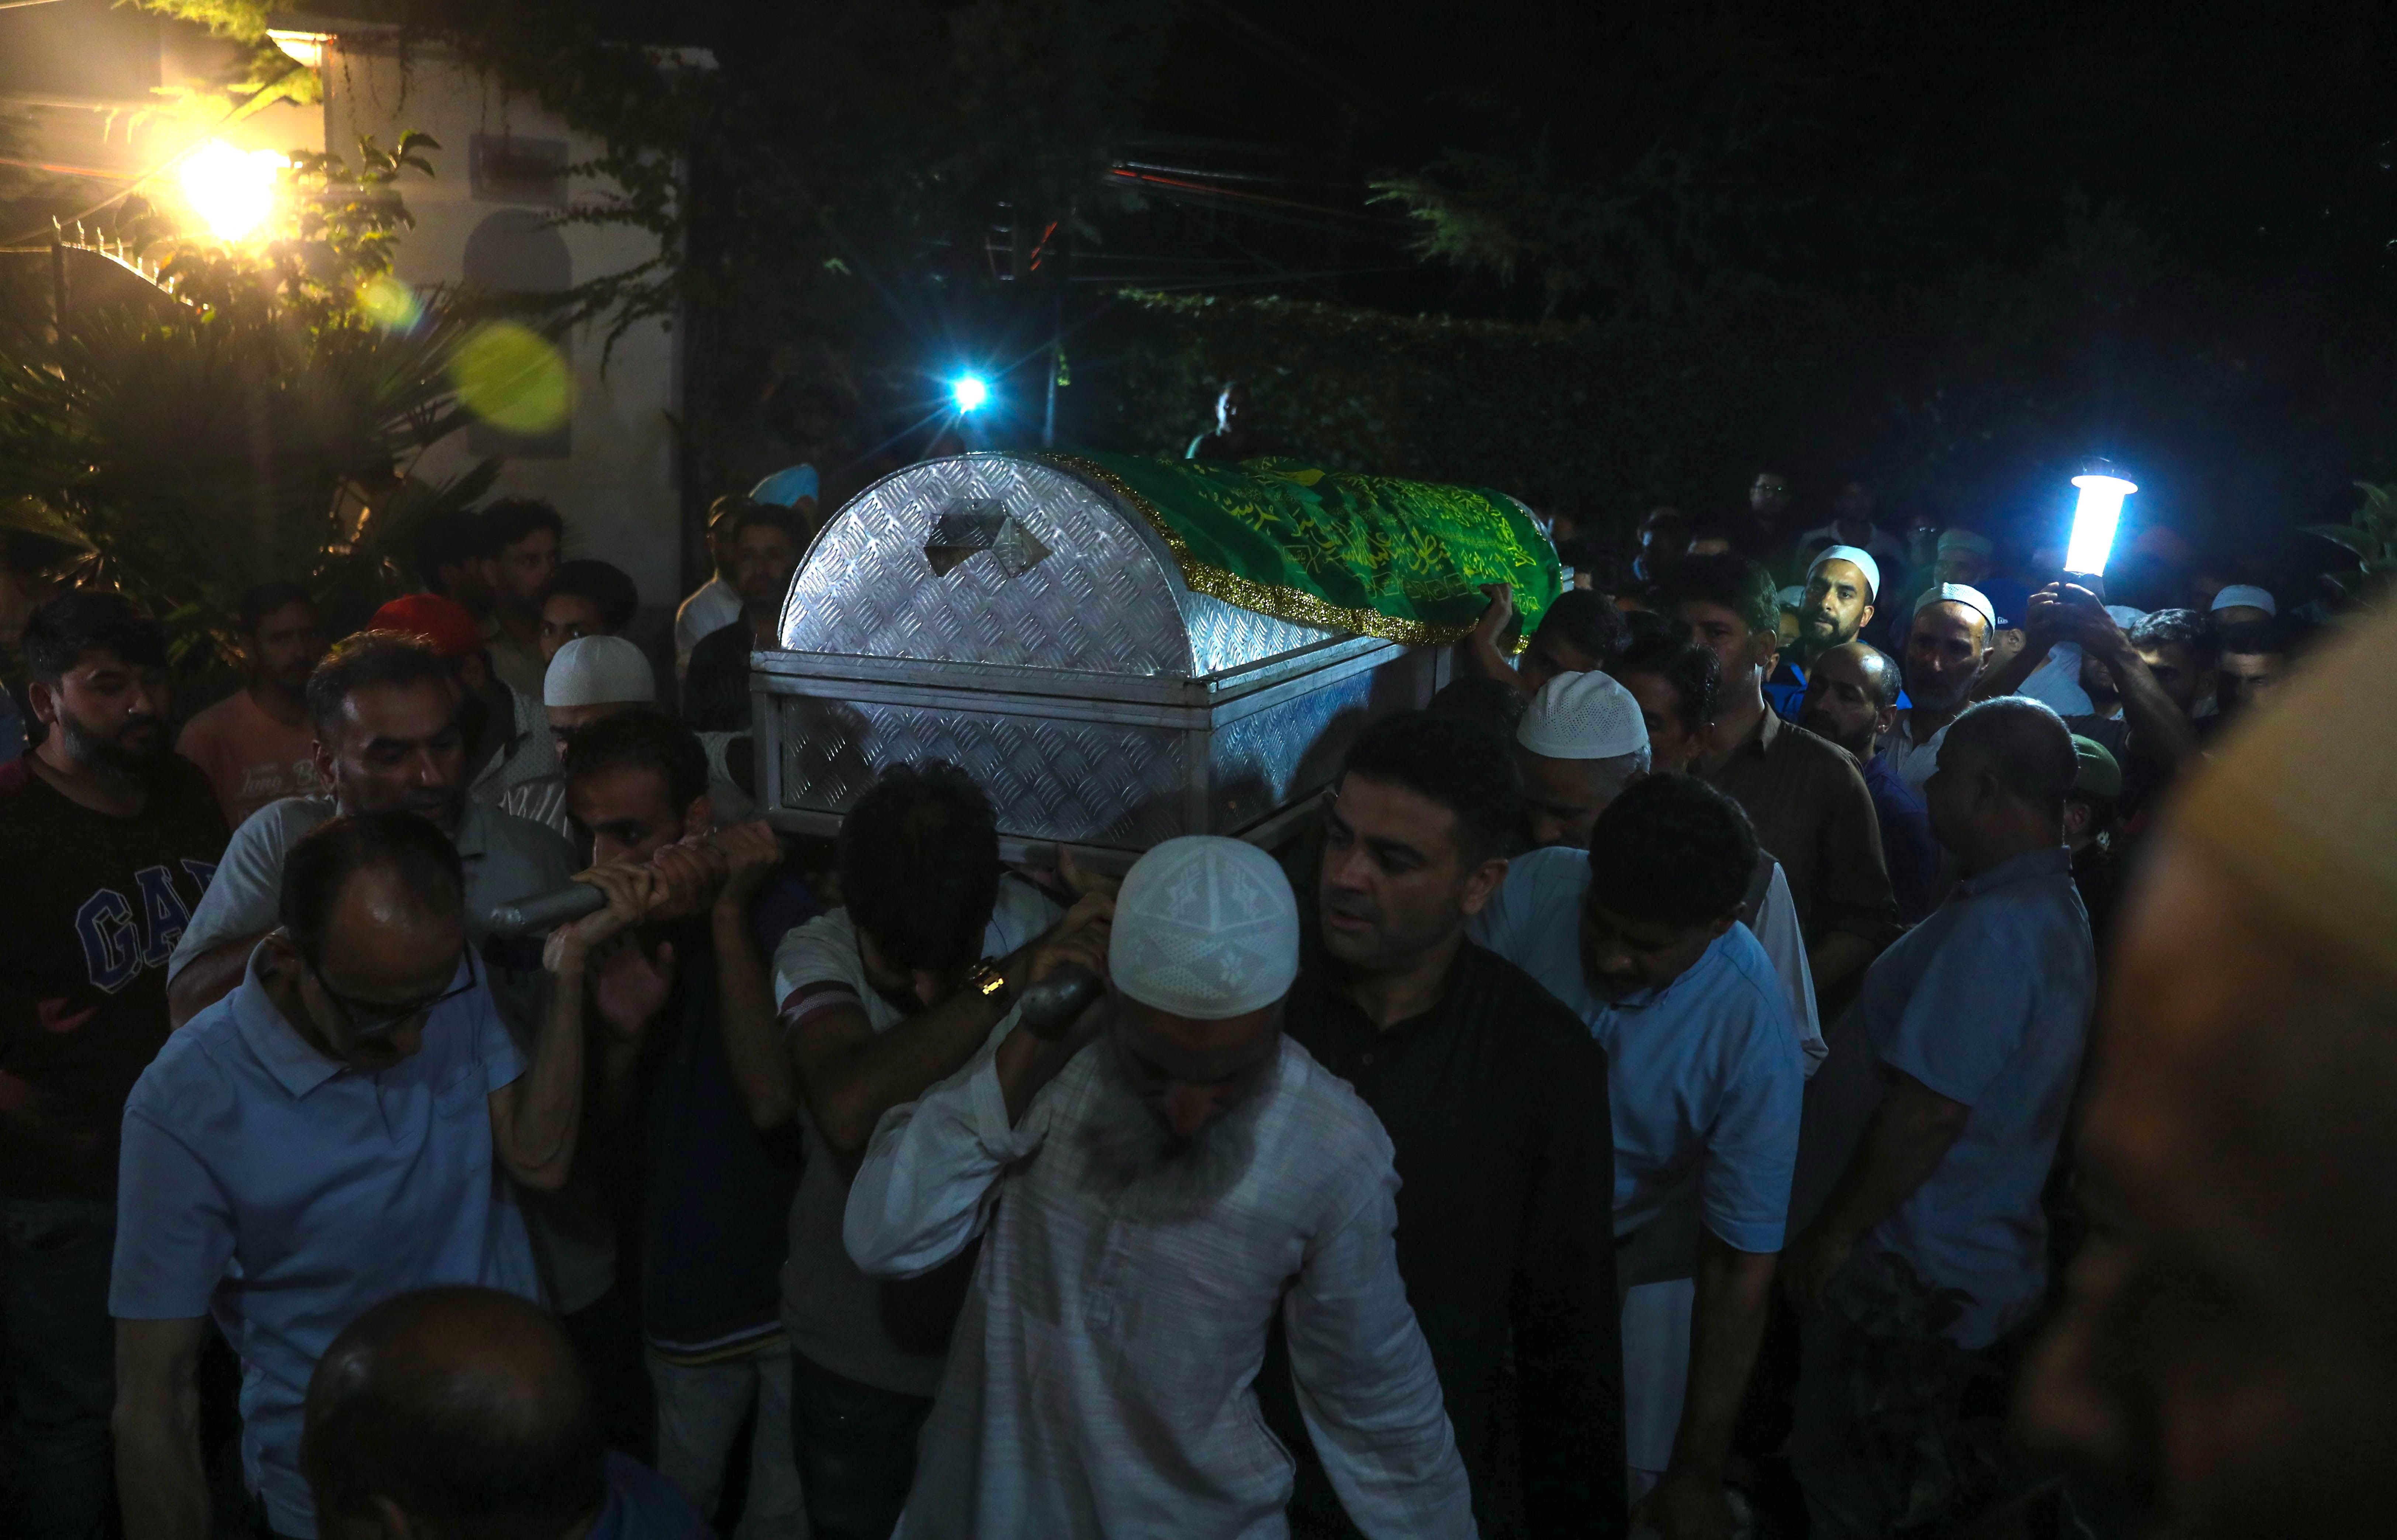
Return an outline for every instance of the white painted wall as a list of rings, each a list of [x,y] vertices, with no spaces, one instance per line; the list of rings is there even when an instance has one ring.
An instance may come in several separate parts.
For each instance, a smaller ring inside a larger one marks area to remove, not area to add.
[[[679,402],[678,337],[650,320],[621,337],[603,374],[604,328],[580,328],[570,341],[578,389],[568,458],[508,460],[501,475],[501,491],[548,499],[567,521],[566,555],[607,559],[633,575],[645,607],[671,608],[679,601],[679,514],[670,413]],[[400,185],[417,225],[399,242],[395,275],[418,287],[459,282],[468,238],[482,220],[505,208],[554,209],[475,196],[468,151],[475,133],[567,141],[569,164],[596,159],[602,146],[444,52],[420,44],[402,47],[385,35],[336,36],[324,52],[323,142],[336,152],[354,155],[360,133],[371,134],[386,150],[407,130],[428,132],[443,148],[426,153],[438,173],[430,181],[409,172]],[[649,235],[623,226],[562,226],[576,282],[633,267],[656,253]],[[436,481],[465,472],[476,460],[462,431],[427,450],[416,472]],[[575,176],[568,195],[577,205],[602,202],[615,190],[613,182]]]

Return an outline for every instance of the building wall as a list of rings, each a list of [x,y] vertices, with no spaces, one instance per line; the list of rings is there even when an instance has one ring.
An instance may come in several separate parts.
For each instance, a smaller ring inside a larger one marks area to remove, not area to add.
[[[485,272],[555,275],[559,244],[574,283],[634,267],[656,254],[648,234],[617,226],[574,224],[540,229],[537,221],[568,207],[605,201],[614,183],[580,175],[555,181],[540,174],[544,160],[570,165],[597,158],[603,146],[437,49],[373,36],[341,36],[326,46],[323,138],[328,148],[353,154],[362,133],[389,149],[406,130],[429,133],[442,147],[425,153],[437,170],[431,181],[410,172],[400,184],[416,223],[398,245],[395,275],[414,286],[456,285],[465,277],[470,241]],[[677,338],[654,319],[620,337],[602,368],[605,327],[578,328],[565,341],[577,387],[571,420],[563,433],[527,442],[482,430],[454,434],[425,452],[416,474],[436,481],[462,474],[486,454],[505,455],[500,490],[551,500],[566,517],[568,556],[608,559],[633,575],[646,608],[671,608],[680,599],[680,519],[672,414],[679,398]]]

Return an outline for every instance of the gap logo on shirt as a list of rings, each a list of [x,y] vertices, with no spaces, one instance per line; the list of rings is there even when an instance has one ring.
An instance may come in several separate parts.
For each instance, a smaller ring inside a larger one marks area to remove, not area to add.
[[[166,965],[176,943],[190,922],[191,911],[175,890],[169,868],[162,864],[137,868],[133,897],[107,886],[94,891],[75,911],[75,925],[86,960],[87,979],[97,989],[114,995],[146,970]],[[217,864],[182,857],[179,864],[204,895]]]

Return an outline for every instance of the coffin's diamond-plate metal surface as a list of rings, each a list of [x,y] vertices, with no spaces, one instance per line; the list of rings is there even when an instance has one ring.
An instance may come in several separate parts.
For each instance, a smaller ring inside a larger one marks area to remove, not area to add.
[[[1328,785],[1359,731],[1382,715],[1423,706],[1432,692],[1437,659],[1420,649],[1217,727],[1209,735],[1210,830],[1190,832],[1235,833]]]
[[[1346,634],[1316,628],[1238,608],[1210,596],[1177,585],[1195,675],[1202,676],[1253,663]]]
[[[1194,671],[1181,608],[1179,575],[1106,495],[1045,464],[1003,455],[975,455],[913,465],[874,485],[844,505],[809,551],[785,601],[780,633],[785,649],[880,658],[1018,666],[1095,674],[1186,677]],[[1050,555],[1014,574],[994,551],[977,551],[942,576],[924,554],[942,512],[960,504],[998,505]]]
[[[810,695],[777,695],[783,805],[797,811],[845,812],[888,765],[942,758],[968,771],[990,797],[1004,836],[1134,850],[1194,830],[1185,826],[1186,733],[1177,730],[872,703],[845,702]]]
[[[1325,688],[1288,700],[1218,729],[1210,738],[1210,827],[1194,833],[1232,834],[1329,783],[1350,742],[1370,718],[1373,675],[1359,674]]]
[[[1417,651],[1207,728],[1210,713],[1194,712],[1191,728],[1097,721],[957,707],[952,694],[941,704],[843,700],[836,683],[809,687],[827,693],[773,693],[767,734],[780,758],[782,805],[790,811],[844,813],[889,765],[942,758],[967,770],[990,796],[1002,836],[1138,851],[1174,835],[1239,833],[1329,783],[1358,730],[1382,714],[1420,704],[1428,696],[1434,659]],[[1189,802],[1195,777],[1204,797],[1198,809]]]
[[[1191,590],[1144,516],[1105,491],[1040,462],[1001,454],[919,463],[882,480],[843,506],[810,550],[786,599],[780,634],[783,649],[819,658],[877,660],[871,687],[795,670],[774,670],[760,729],[778,772],[782,812],[841,814],[892,764],[944,758],[971,773],[990,795],[1003,836],[1137,851],[1179,834],[1243,832],[1328,783],[1355,733],[1381,712],[1422,704],[1429,696],[1438,658],[1421,649],[1336,677],[1361,661],[1336,648],[1234,686],[1213,706],[1184,703],[1180,687],[1114,695],[1105,676],[1172,682],[1224,674],[1293,655],[1343,635],[1255,614]],[[1020,558],[1002,560],[1007,531],[1021,530]],[[1071,673],[1054,685],[1011,671]],[[928,544],[950,569],[936,574]]]
[[[1171,678],[1200,677],[1259,663],[1340,635],[1249,611],[1187,588],[1175,563],[1140,514],[1105,490],[1038,461],[1001,454],[980,454],[917,464],[877,482],[842,507],[810,550],[785,599],[781,643],[789,650]],[[990,538],[943,574],[927,548],[949,559],[963,548],[969,514],[1013,531],[1018,546],[1043,554],[1032,562]]]

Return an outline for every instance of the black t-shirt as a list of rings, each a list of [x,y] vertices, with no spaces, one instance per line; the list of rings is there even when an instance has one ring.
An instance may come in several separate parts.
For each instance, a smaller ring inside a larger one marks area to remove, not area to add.
[[[749,661],[753,640],[749,623],[744,616],[702,638],[693,649],[686,675],[683,702],[684,723],[694,731],[746,731],[751,725]]]
[[[755,1129],[738,1095],[725,1046],[721,1001],[709,922],[698,919],[682,926],[676,940],[676,975],[673,999],[651,1029],[642,1089],[647,1169],[643,1178],[643,1320],[649,1344],[674,1362],[705,1361],[780,1333],[781,1270],[788,1250],[788,1218],[798,1178],[801,1145],[796,1122],[764,1133]],[[751,904],[752,935],[769,960],[783,936],[819,912],[804,882],[786,866],[773,877]]]
[[[167,1037],[167,963],[223,852],[229,834],[213,789],[198,767],[172,754],[160,762],[144,811],[129,819],[104,814],[70,800],[33,770],[29,754],[0,767],[0,851],[7,851],[7,876],[0,885],[0,1196],[114,1199],[120,1122],[126,1097]]]

